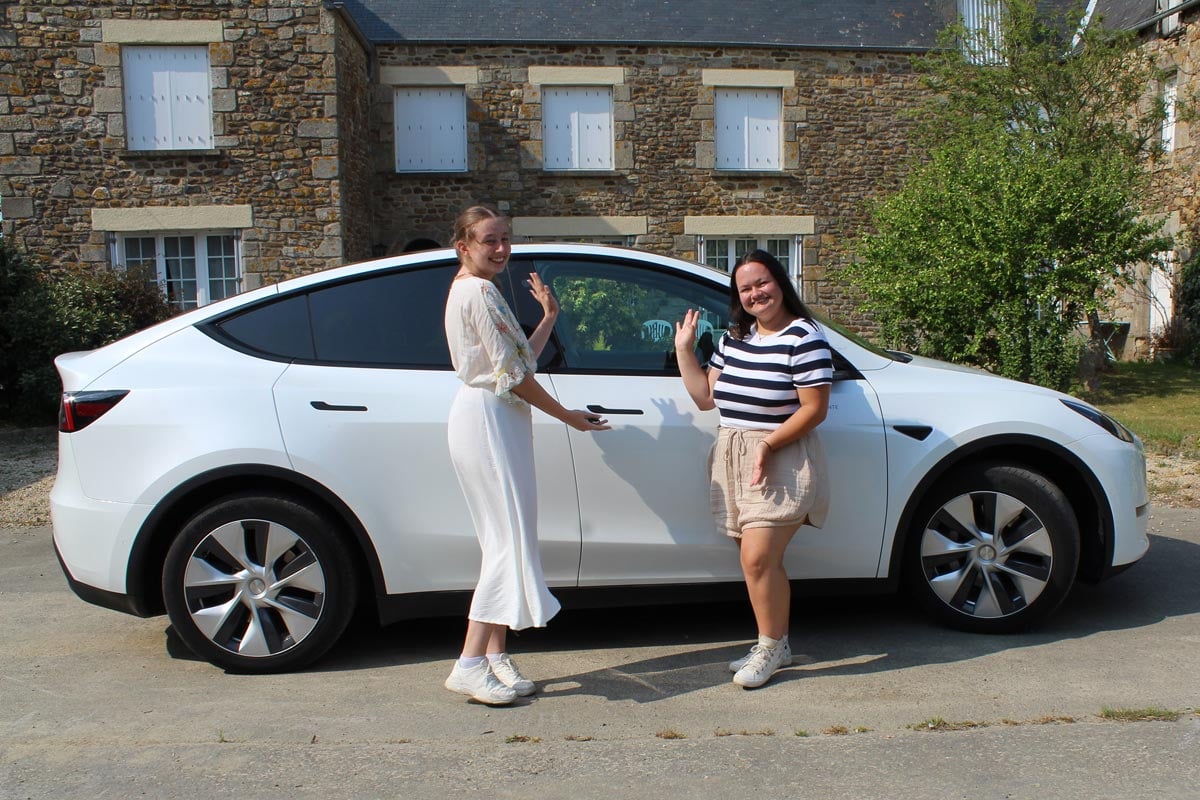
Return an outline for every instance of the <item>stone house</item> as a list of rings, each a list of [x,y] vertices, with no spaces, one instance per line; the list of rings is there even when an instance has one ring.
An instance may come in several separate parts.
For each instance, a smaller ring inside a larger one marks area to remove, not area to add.
[[[517,240],[568,239],[625,244],[727,267],[748,247],[765,247],[787,263],[808,301],[855,326],[869,327],[831,271],[847,257],[843,248],[866,221],[864,201],[896,185],[910,156],[905,112],[921,97],[909,57],[934,45],[938,32],[958,16],[983,21],[997,0],[910,0],[885,4],[847,0],[591,4],[564,4],[543,0],[422,3],[402,0],[94,0],[88,3],[0,1],[0,200],[4,232],[47,269],[123,265],[152,267],[179,308],[202,304],[246,288],[411,246],[446,243],[454,215],[470,202],[491,201],[513,216]],[[1170,32],[1153,18],[1156,0],[1096,0],[1107,23],[1136,26],[1181,76],[1191,75],[1195,49],[1194,0],[1186,0]],[[1179,230],[1195,227],[1194,174],[1162,171],[1163,206]],[[1148,347],[1153,291],[1129,300],[1131,354]],[[1186,129],[1179,125],[1171,158],[1177,165],[1194,164]]]
[[[1134,31],[1166,76],[1158,86],[1147,87],[1147,101],[1162,101],[1168,112],[1159,137],[1163,152],[1154,165],[1152,196],[1147,199],[1147,207],[1162,215],[1166,230],[1176,238],[1176,250],[1163,254],[1164,267],[1142,265],[1135,286],[1123,293],[1112,316],[1119,324],[1111,343],[1115,354],[1125,359],[1141,359],[1170,347],[1176,282],[1180,265],[1196,254],[1200,235],[1200,199],[1195,192],[1200,175],[1200,141],[1191,138],[1189,121],[1177,117],[1176,110],[1186,99],[1194,104],[1200,93],[1200,0],[1093,0],[1089,8],[1095,20],[1111,28]]]
[[[453,217],[466,204],[489,200],[513,215],[516,239],[575,239],[626,244],[726,266],[746,247],[766,246],[786,261],[809,300],[843,317],[853,317],[850,301],[827,273],[865,218],[863,201],[896,182],[909,155],[904,112],[919,94],[908,58],[928,48],[956,13],[955,2],[791,2],[567,4],[551,2],[425,3],[396,0],[93,0],[87,3],[0,2],[0,178],[4,233],[45,266],[153,265],[176,306],[192,307],[265,282],[378,255],[411,243],[446,242]]]

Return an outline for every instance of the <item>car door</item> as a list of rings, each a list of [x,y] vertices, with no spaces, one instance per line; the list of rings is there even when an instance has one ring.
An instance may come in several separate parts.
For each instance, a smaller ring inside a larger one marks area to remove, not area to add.
[[[717,281],[630,259],[559,257],[516,261],[508,270],[515,285],[534,267],[555,293],[562,308],[556,327],[556,351],[545,364],[560,402],[569,407],[592,409],[611,420],[613,431],[597,434],[568,431],[577,481],[583,544],[579,580],[581,586],[633,583],[688,583],[742,579],[735,544],[717,529],[710,511],[707,462],[718,424],[717,411],[698,411],[683,386],[673,354],[674,324],[688,307],[700,309],[702,322],[696,351],[703,362],[727,325],[728,289]],[[876,576],[886,505],[886,454],[879,404],[869,385],[844,361],[832,391],[830,413],[820,430],[829,456],[833,503],[825,529],[802,528],[788,551],[787,565],[792,578],[867,578]],[[531,324],[540,314],[514,285],[514,302]]]
[[[311,291],[307,298],[316,358],[291,364],[278,381],[274,390],[285,446],[295,468],[317,480],[345,502],[365,526],[374,544],[389,593],[472,589],[478,577],[480,554],[475,532],[449,457],[446,435],[448,411],[460,383],[450,368],[443,323],[444,299],[457,264],[451,264],[375,274]],[[542,414],[535,414],[535,456],[538,466],[540,533],[545,574],[550,585],[573,586],[576,582],[580,548],[578,512],[565,425]]]

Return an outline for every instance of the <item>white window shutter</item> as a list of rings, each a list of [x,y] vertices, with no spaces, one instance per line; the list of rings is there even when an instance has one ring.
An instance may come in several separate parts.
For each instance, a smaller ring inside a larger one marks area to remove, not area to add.
[[[400,172],[428,172],[467,171],[467,149],[465,93],[462,87],[402,87],[395,90],[395,147],[396,169]]]
[[[207,149],[213,147],[211,93],[207,46],[126,46],[123,51],[124,92],[128,146],[133,150]]]
[[[780,150],[781,146],[781,96],[779,90],[760,90],[747,93],[747,165],[749,169],[760,170],[777,170],[781,168]]]
[[[611,170],[613,166],[613,116],[611,87],[546,87],[543,91],[543,159],[546,169]]]
[[[742,170],[780,170],[782,166],[781,152],[782,146],[782,96],[778,89],[744,89],[718,89],[714,91],[715,165],[717,169]]]
[[[739,89],[716,89],[714,93],[715,157],[715,165],[717,169],[745,169],[745,105]]]

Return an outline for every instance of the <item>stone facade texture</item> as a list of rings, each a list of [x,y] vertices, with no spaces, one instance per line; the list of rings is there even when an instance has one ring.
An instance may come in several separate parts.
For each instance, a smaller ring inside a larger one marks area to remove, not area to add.
[[[1145,205],[1146,212],[1164,218],[1167,232],[1177,238],[1173,270],[1177,271],[1179,265],[1200,252],[1200,199],[1195,191],[1200,177],[1200,137],[1195,130],[1196,119],[1188,119],[1176,123],[1173,149],[1159,157],[1154,165],[1152,192]],[[1175,77],[1180,107],[1191,104],[1190,114],[1198,110],[1195,103],[1200,97],[1200,8],[1192,8],[1181,15],[1180,24],[1170,35],[1161,36],[1152,30],[1144,32],[1142,45],[1154,55],[1157,66]],[[1114,312],[1114,318],[1130,322],[1129,335],[1118,343],[1118,355],[1126,359],[1138,359],[1156,355],[1168,342],[1156,339],[1151,328],[1151,292],[1149,286],[1149,267],[1139,269],[1138,283],[1131,289],[1124,291]],[[1147,101],[1161,93],[1161,87],[1149,87]]]
[[[382,144],[376,149],[373,228],[378,243],[424,237],[445,243],[455,213],[470,202],[489,201],[517,216],[645,216],[648,232],[635,240],[638,248],[695,259],[695,238],[684,234],[685,216],[814,216],[816,231],[804,243],[806,300],[842,319],[855,320],[855,304],[829,272],[846,257],[841,247],[866,223],[865,203],[882,190],[895,188],[910,155],[904,112],[921,96],[907,55],[757,48],[575,47],[446,47],[408,45],[379,47],[379,63],[390,66],[473,66],[479,69],[479,84],[467,86],[469,139],[468,172],[432,174],[396,173],[392,156],[391,87],[376,87],[373,120]],[[602,173],[561,173],[541,169],[541,92],[529,83],[529,67],[540,66],[621,67],[625,82],[614,87],[616,170]],[[712,168],[713,88],[702,84],[703,69],[789,70],[795,74],[795,87],[784,89],[784,172],[727,172]],[[621,146],[630,166],[622,168]]]
[[[339,114],[339,66],[360,77],[346,80],[346,91],[354,91],[365,74],[365,54],[352,55],[339,21],[316,0],[240,0],[153,2],[110,0],[70,3],[54,0],[45,3],[21,2],[3,7],[11,37],[0,43],[0,195],[4,202],[5,230],[30,256],[52,269],[107,261],[106,232],[92,230],[91,209],[163,206],[252,206],[254,226],[241,232],[244,263],[249,285],[337,265],[346,258],[341,160],[348,141],[363,138],[361,113]],[[218,20],[223,40],[208,44],[213,105],[214,148],[203,151],[134,152],[126,148],[119,44],[103,41],[102,24],[110,20]]]

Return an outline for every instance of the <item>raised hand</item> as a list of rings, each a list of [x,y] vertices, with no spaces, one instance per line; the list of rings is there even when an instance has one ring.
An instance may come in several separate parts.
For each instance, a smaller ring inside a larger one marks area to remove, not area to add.
[[[685,313],[683,320],[675,322],[675,332],[674,345],[676,349],[690,351],[694,349],[696,341],[699,313],[696,309],[688,309]]]
[[[530,271],[528,282],[531,295],[542,307],[545,316],[553,318],[559,313],[559,306],[552,292],[535,271]]]

